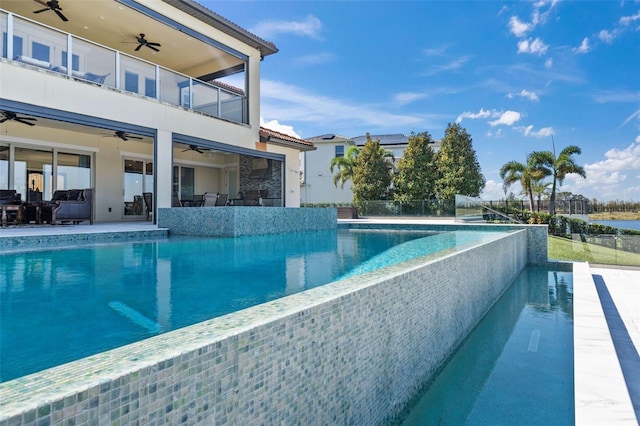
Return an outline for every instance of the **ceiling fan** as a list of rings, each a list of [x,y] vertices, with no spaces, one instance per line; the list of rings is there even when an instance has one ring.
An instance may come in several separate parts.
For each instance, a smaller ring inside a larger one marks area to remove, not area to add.
[[[135,49],[135,51],[140,51],[141,47],[145,46],[159,53],[159,49],[154,46],[161,47],[161,44],[159,43],[154,42],[150,42],[145,39],[145,34],[141,33],[137,37],[136,35],[136,39],[138,43],[138,45]]]
[[[132,135],[124,131],[115,131],[113,135],[106,135],[103,137],[117,137],[123,140],[123,141],[127,141],[131,139],[143,140],[143,137]]]
[[[33,0],[36,2],[46,7],[43,9],[32,12],[35,14],[38,14],[49,10],[53,10],[58,16],[63,21],[69,21],[62,13],[62,9],[59,5],[59,0],[52,0],[45,2],[41,0]]]
[[[186,149],[181,152],[194,151],[195,151],[201,154],[204,154],[204,152],[201,148],[196,145],[189,145],[189,148]]]
[[[3,123],[10,120],[16,121],[30,126],[34,126],[36,124],[29,121],[37,121],[37,119],[32,117],[22,117],[18,116],[15,112],[9,111],[0,111],[0,113],[6,118],[0,119],[0,123]]]

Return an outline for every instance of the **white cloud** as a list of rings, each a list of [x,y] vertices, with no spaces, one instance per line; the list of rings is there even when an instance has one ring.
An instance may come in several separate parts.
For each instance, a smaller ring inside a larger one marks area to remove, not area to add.
[[[439,121],[443,118],[439,115],[415,114],[396,114],[388,112],[388,104],[377,106],[369,104],[357,104],[344,99],[328,97],[291,84],[270,80],[261,80],[261,111],[264,116],[273,117],[278,117],[278,120],[288,122],[303,122],[312,123],[326,127],[329,122],[333,131],[339,131],[341,127],[350,129],[366,127],[371,129],[402,128],[424,128],[437,127]]]
[[[531,100],[532,101],[539,101],[539,98],[535,92],[530,92],[524,89],[517,93],[510,93],[506,96],[509,98],[520,97]]]
[[[550,58],[545,61],[545,67],[547,68],[551,68],[553,65],[553,60],[554,59]]]
[[[567,187],[571,192],[578,193],[588,192],[590,197],[597,197],[600,201],[622,199],[637,201],[640,193],[640,187],[638,173],[640,169],[640,136],[625,149],[611,148],[604,154],[607,159],[584,165],[586,180],[576,175],[568,175],[563,186]],[[628,182],[635,182],[631,179],[635,179],[636,185],[623,186]]]
[[[510,30],[515,36],[520,37],[524,36],[528,32],[533,29],[533,25],[528,23],[521,22],[516,16],[512,16],[509,21],[509,26]]]
[[[440,65],[436,65],[432,67],[428,70],[421,74],[424,76],[430,76],[442,72],[456,70],[460,68],[470,60],[472,59],[472,56],[468,55],[467,56],[463,56],[455,59],[447,63]]]
[[[291,136],[301,139],[300,135],[294,130],[293,126],[281,124],[276,120],[265,121],[263,117],[260,117],[260,126],[275,131]]]
[[[521,21],[518,17],[512,16],[509,21],[509,29],[516,37],[523,37],[537,26],[546,22],[550,13],[556,4],[558,0],[542,0],[533,3],[533,9],[530,23]],[[549,6],[548,10],[542,12],[541,9],[545,8],[548,4]]]
[[[490,130],[487,132],[487,136],[489,137],[493,137],[497,139],[502,137],[503,135],[502,129],[500,128],[499,127],[496,131]]]
[[[441,47],[431,48],[426,48],[422,51],[425,56],[442,56],[449,47],[449,45],[439,46]]]
[[[638,20],[640,20],[640,12],[639,12],[635,14],[635,15],[623,17],[620,18],[620,24],[626,26]]]
[[[513,111],[504,111],[498,119],[490,122],[489,123],[491,126],[504,125],[510,126],[521,119],[521,114],[517,112]]]
[[[607,30],[601,30],[598,35],[599,39],[604,42],[610,44],[612,43],[616,36],[616,32],[611,32]]]
[[[623,121],[623,123],[619,126],[622,127],[623,127],[633,120],[635,119],[637,120],[639,125],[640,125],[640,109],[638,109]]]
[[[505,195],[502,181],[501,183],[491,179],[487,180],[480,196],[484,200],[497,200],[504,199]],[[515,185],[509,188],[513,192]]]
[[[298,65],[306,66],[309,65],[319,65],[327,63],[334,62],[336,58],[335,54],[328,52],[323,52],[321,53],[311,54],[299,57],[293,60]]]
[[[573,51],[580,54],[584,54],[590,51],[591,49],[590,44],[589,46],[589,41],[588,37],[585,37],[582,42],[579,46],[573,49]]]
[[[533,124],[525,127],[518,127],[514,129],[522,132],[525,137],[531,137],[540,138],[552,136],[554,133],[553,127],[546,127],[536,131],[535,132]]]
[[[405,105],[413,102],[417,100],[423,99],[428,97],[428,94],[424,93],[410,92],[404,92],[394,95],[394,102],[401,105]]]
[[[457,117],[456,122],[458,123],[462,122],[462,120],[466,118],[470,119],[487,118],[493,116],[497,116],[495,109],[493,112],[481,108],[479,112],[478,113],[468,112],[464,112]]]
[[[319,39],[322,28],[322,23],[318,18],[310,14],[304,21],[291,21],[277,20],[265,21],[250,29],[250,31],[264,39],[268,39],[273,38],[281,34],[288,34],[309,37]]]
[[[592,94],[593,100],[597,103],[607,103],[611,102],[622,103],[636,103],[640,102],[640,92],[622,91],[604,91]]]
[[[544,44],[540,38],[530,39],[522,40],[518,43],[518,53],[527,53],[536,54],[540,56],[544,55],[548,49],[548,45]]]

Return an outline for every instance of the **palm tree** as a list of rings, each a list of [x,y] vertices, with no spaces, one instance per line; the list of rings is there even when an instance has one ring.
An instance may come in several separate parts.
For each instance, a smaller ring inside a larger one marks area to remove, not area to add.
[[[533,195],[533,184],[540,181],[551,173],[545,168],[540,166],[538,158],[533,154],[527,156],[527,163],[525,164],[515,161],[511,161],[503,165],[500,171],[500,175],[503,180],[503,187],[506,195],[507,190],[514,182],[520,182],[523,190],[527,195],[529,199],[529,205],[530,211],[533,211],[534,200]]]
[[[549,196],[550,194],[549,186],[552,184],[550,182],[536,181],[531,184],[532,192],[536,196],[537,200],[537,204],[536,209],[539,213],[540,210],[540,206],[542,195]]]
[[[359,153],[358,147],[352,144],[347,150],[344,156],[332,158],[330,164],[330,170],[333,174],[335,167],[339,170],[333,175],[333,182],[336,187],[339,181],[341,184],[341,188],[343,188],[345,183],[351,179],[353,175],[353,167],[356,159]]]
[[[570,145],[564,148],[556,158],[555,152],[555,144],[553,141],[553,153],[549,151],[542,151],[533,153],[539,165],[545,169],[549,175],[553,176],[552,187],[549,208],[549,214],[555,214],[556,183],[562,184],[565,178],[569,174],[577,174],[586,179],[586,174],[584,168],[576,164],[572,156],[581,154],[581,150],[578,146]]]

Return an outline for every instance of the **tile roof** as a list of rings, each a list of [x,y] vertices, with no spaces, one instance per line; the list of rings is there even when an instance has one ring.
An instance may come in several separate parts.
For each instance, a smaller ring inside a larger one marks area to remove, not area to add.
[[[314,143],[309,141],[300,139],[286,134],[262,127],[261,126],[259,132],[261,141],[268,142],[284,143],[286,145],[294,144],[293,146],[301,150],[307,151],[315,149]]]

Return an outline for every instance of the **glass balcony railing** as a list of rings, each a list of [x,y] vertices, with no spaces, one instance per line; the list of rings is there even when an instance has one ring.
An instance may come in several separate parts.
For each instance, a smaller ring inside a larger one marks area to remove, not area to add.
[[[205,82],[121,52],[10,13],[0,9],[0,30],[2,34],[2,57],[81,80],[144,96],[211,116],[247,124],[247,100],[245,96],[217,85]]]

